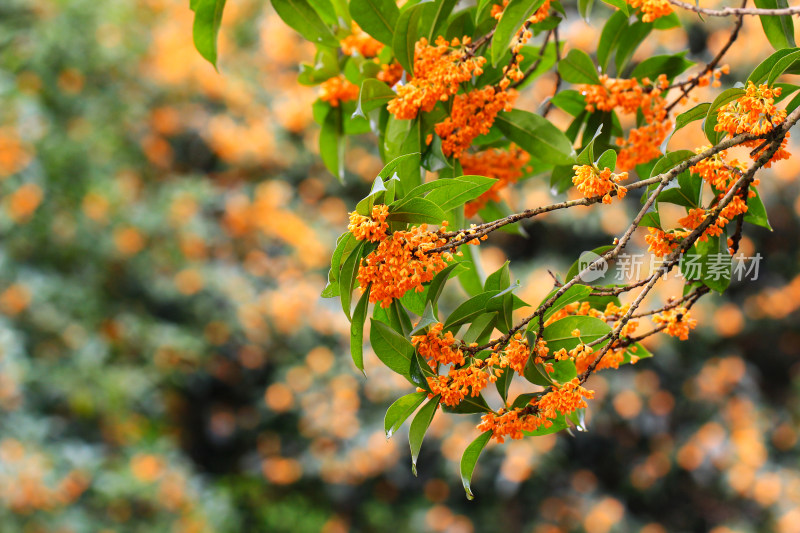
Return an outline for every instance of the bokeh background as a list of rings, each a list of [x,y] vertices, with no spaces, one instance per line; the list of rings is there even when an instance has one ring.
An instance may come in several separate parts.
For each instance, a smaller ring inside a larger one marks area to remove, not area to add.
[[[488,448],[475,471],[475,501],[466,501],[456,469],[462,450],[476,435],[477,416],[437,415],[422,450],[418,478],[412,475],[404,430],[387,442],[382,431],[383,412],[409,386],[367,353],[365,380],[349,360],[349,328],[336,300],[320,300],[332,244],[347,225],[347,215],[381,167],[371,135],[350,139],[344,186],[321,166],[311,108],[317,90],[296,83],[298,64],[313,59],[313,49],[282,23],[264,0],[228,1],[220,41],[219,73],[193,50],[188,0],[3,0],[0,4],[0,532],[448,532],[706,532],[800,531],[800,452],[797,441],[800,392],[799,164],[790,159],[762,177],[762,191],[774,232],[749,226],[742,250],[764,255],[758,280],[734,284],[725,296],[710,296],[696,308],[701,324],[687,343],[654,338],[648,346],[657,355],[635,366],[594,376],[588,432],[514,441]],[[598,209],[554,213],[526,225],[528,237],[501,234],[482,246],[484,270],[493,271],[509,257],[524,299],[535,304],[553,285],[547,269],[564,272],[580,251],[602,245],[625,227],[637,203],[633,200]],[[640,60],[662,50],[686,50],[694,61],[708,60],[726,41],[731,21],[684,17],[688,29],[660,32],[636,53]],[[731,85],[771,52],[756,19],[749,19],[728,58]],[[565,37],[570,46],[591,50],[609,10],[598,4],[595,21],[581,21],[572,10]],[[547,178],[532,178],[506,197],[515,208],[553,201]],[[554,77],[544,75],[521,98],[518,106],[535,111],[553,88]],[[704,144],[697,122],[669,146],[674,149]],[[678,293],[679,284],[671,280],[659,297]]]

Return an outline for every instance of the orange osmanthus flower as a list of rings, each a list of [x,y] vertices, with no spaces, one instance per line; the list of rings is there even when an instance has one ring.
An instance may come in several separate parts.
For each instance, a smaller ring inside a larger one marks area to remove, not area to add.
[[[697,320],[690,317],[690,312],[684,306],[679,308],[667,310],[652,317],[653,322],[658,325],[666,325],[665,331],[669,336],[677,337],[681,340],[688,340],[688,335],[690,330],[695,328],[697,324]]]
[[[632,8],[641,8],[643,22],[652,22],[658,18],[670,15],[673,11],[668,1],[669,0],[625,0]]]
[[[442,323],[433,324],[427,334],[422,335],[412,336],[412,342],[417,348],[420,354],[425,357],[432,369],[436,369],[437,363],[446,364],[464,365],[465,360],[462,350],[458,347],[459,342],[454,337],[451,331],[442,334],[443,327]]]
[[[373,206],[370,217],[363,216],[354,211],[350,213],[350,222],[347,229],[355,236],[357,240],[367,240],[371,242],[376,242],[385,239],[387,235],[388,225],[386,221],[388,214],[388,206],[381,204]]]
[[[517,181],[523,174],[523,168],[530,159],[529,154],[512,144],[507,151],[495,148],[475,153],[463,152],[460,161],[465,175],[478,175],[493,178],[497,180],[489,190],[474,200],[469,202],[465,206],[465,216],[472,217],[490,201],[497,201],[499,197],[499,192]]]
[[[602,202],[606,204],[610,204],[612,199],[610,193],[614,190],[619,198],[624,198],[627,192],[627,188],[618,184],[629,177],[626,171],[619,174],[615,174],[607,167],[600,171],[592,165],[576,165],[572,168],[577,172],[572,180],[581,194],[586,198],[590,198],[596,196],[603,196]]]
[[[444,269],[452,258],[451,254],[446,252],[426,253],[426,251],[447,244],[446,240],[437,233],[428,231],[425,223],[406,231],[396,231],[379,243],[378,248],[360,261],[357,277],[363,291],[372,283],[369,299],[372,303],[381,302],[381,307],[389,307],[393,299],[402,297],[408,290],[414,289],[421,293],[423,289],[422,284],[431,281],[436,273]],[[447,224],[443,222],[442,229]]]
[[[462,368],[451,368],[447,376],[433,376],[426,378],[431,389],[432,395],[441,395],[441,400],[445,405],[452,406],[456,406],[465,398],[469,396],[474,397],[479,395],[482,389],[486,386],[489,381],[489,375],[485,372],[474,365],[470,365]]]
[[[352,22],[351,29],[352,33],[340,41],[342,52],[346,55],[353,55],[357,54],[365,58],[371,58],[377,56],[383,47],[383,43],[379,42],[361,29],[356,22]]]
[[[341,102],[349,101],[357,99],[359,95],[359,87],[347,80],[344,76],[340,74],[325,81],[320,85],[320,92],[319,96],[320,100],[328,102],[332,107],[338,107]]]
[[[398,119],[414,119],[420,111],[428,112],[432,110],[438,101],[444,101],[457,94],[460,88],[460,84],[471,79],[473,75],[478,76],[483,72],[482,68],[486,60],[482,56],[469,57],[458,48],[461,42],[458,38],[448,43],[443,37],[439,37],[434,45],[430,45],[425,37],[415,44],[414,77],[404,84],[397,87],[397,95],[388,103],[387,110]],[[464,38],[463,44],[468,44],[469,38]]]

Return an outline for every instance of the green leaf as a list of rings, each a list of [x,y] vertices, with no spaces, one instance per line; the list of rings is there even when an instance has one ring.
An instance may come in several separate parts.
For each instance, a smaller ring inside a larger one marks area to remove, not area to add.
[[[342,266],[341,277],[339,282],[340,288],[340,296],[342,307],[349,320],[350,318],[350,311],[352,291],[355,286],[359,264],[364,253],[364,249],[366,245],[366,241],[361,241],[350,255],[347,256]]]
[[[319,140],[321,157],[327,169],[342,182],[344,181],[344,165],[345,137],[343,134],[343,127],[342,112],[341,108],[337,107],[329,110],[322,125]]]
[[[609,17],[604,26],[597,46],[597,54],[598,64],[605,73],[607,70],[611,55],[617,47],[622,36],[625,32],[628,26],[628,17],[627,13],[620,10],[615,12]]]
[[[489,441],[492,435],[492,431],[487,431],[478,436],[465,450],[463,453],[460,464],[461,480],[466,493],[467,498],[471,501],[474,497],[471,488],[471,480],[476,463],[481,453]]]
[[[704,133],[713,146],[720,142],[727,133],[713,131],[718,122],[717,117],[719,109],[726,104],[740,97],[745,94],[745,90],[738,88],[732,88],[726,90],[719,94],[709,108],[706,117],[704,125]]]
[[[572,303],[584,301],[592,291],[590,287],[583,285],[576,284],[571,287],[555,300],[553,304],[545,313],[542,320],[546,322],[561,309]],[[533,320],[528,324],[533,324],[534,327],[528,329],[538,330],[538,321]],[[543,302],[549,299],[557,290],[553,290],[543,301]]]
[[[576,49],[571,49],[565,58],[558,62],[558,72],[565,81],[575,84],[600,84],[600,80],[595,66],[591,59],[586,52]]]
[[[756,196],[747,199],[747,211],[744,217],[744,221],[755,225],[763,227],[772,231],[772,227],[769,223],[765,207],[756,188],[752,186],[751,190],[755,191]]]
[[[731,257],[723,243],[721,237],[709,237],[705,242],[697,241],[682,257],[680,263],[681,272],[687,281],[698,280],[713,290],[722,293],[728,286],[730,282],[731,266]]]
[[[594,0],[578,0],[578,10],[580,15],[588,22],[589,18],[589,14],[591,13],[592,7],[594,3]]]
[[[315,56],[314,63],[310,64],[304,63],[300,65],[300,71],[298,77],[298,82],[304,85],[316,85],[339,74],[339,65],[335,50],[325,47],[319,47]]]
[[[501,112],[496,119],[496,124],[508,139],[514,142],[537,160],[554,165],[574,164],[576,155],[571,143],[563,132],[543,117],[523,110],[515,109],[509,112]]]
[[[339,283],[341,263],[342,257],[347,255],[356,246],[357,240],[350,232],[346,232],[337,239],[337,244],[331,259],[331,267],[328,276],[328,284],[323,290],[321,297],[328,298],[338,296],[340,291]]]
[[[413,345],[404,337],[382,322],[371,318],[370,341],[371,345],[377,356],[385,365],[395,372],[409,379],[410,375],[411,361],[415,352]]]
[[[434,43],[436,39],[440,34],[439,30],[446,22],[454,8],[458,4],[458,0],[439,0],[431,4],[436,6],[434,11],[430,9],[426,12],[427,18],[430,22],[429,32],[427,36],[429,43]]]
[[[783,74],[788,69],[800,58],[800,50],[795,52],[794,52],[787,55],[778,60],[770,72],[767,81],[768,86],[772,86],[779,76]]]
[[[366,113],[383,106],[396,96],[396,93],[387,85],[383,82],[373,78],[368,78],[363,81],[361,87],[357,104],[357,109],[353,116],[365,116]]]
[[[445,412],[457,414],[474,414],[491,412],[492,410],[488,405],[482,395],[473,396],[466,396],[461,402],[455,406],[449,406],[443,405],[443,409]]]
[[[695,121],[703,119],[707,116],[709,108],[712,107],[710,103],[705,102],[699,104],[677,116],[675,122],[675,127],[669,139],[676,134],[675,133],[687,125]]]
[[[504,56],[517,32],[523,25],[528,18],[543,4],[543,0],[511,0],[509,4],[506,6],[493,34],[491,48],[491,65],[496,66]]]
[[[486,312],[488,301],[500,292],[496,290],[484,292],[467,300],[457,307],[448,317],[443,329],[453,331],[459,326],[470,321],[475,317]]]
[[[449,278],[450,274],[455,268],[466,265],[469,266],[469,263],[453,263],[438,273],[436,275],[431,282],[426,297],[426,301],[435,305],[437,303],[446,282]]]
[[[626,29],[619,41],[615,58],[616,67],[618,75],[621,75],[630,59],[638,47],[652,30],[652,23],[635,22]]]
[[[502,291],[506,289],[510,286],[510,271],[509,267],[510,261],[506,261],[500,268],[488,276],[483,287],[487,291],[495,290],[498,291]]]
[[[764,33],[772,46],[777,50],[795,47],[794,28],[793,22],[791,16],[786,15],[782,16],[764,15],[759,16]],[[768,9],[775,9],[788,7],[786,0],[755,0],[755,4],[757,8]]]
[[[427,302],[426,306],[418,324],[411,330],[410,335],[419,335],[431,325],[438,323],[438,320],[432,306],[431,302]]]
[[[607,168],[611,169],[613,171],[616,167],[617,155],[616,151],[612,149],[608,149],[601,155],[597,162],[597,165],[601,170]]]
[[[630,8],[628,4],[625,0],[602,0],[606,3],[612,6],[617,7],[627,18],[630,13]]]
[[[307,40],[315,44],[319,44],[333,48],[338,48],[339,43],[329,27],[327,26],[307,0],[271,0],[273,7],[282,20],[289,26],[298,32]]]
[[[440,396],[436,395],[421,408],[412,421],[409,432],[409,441],[412,459],[412,472],[417,475],[416,465],[418,457],[425,434],[431,423],[440,401]]]
[[[440,224],[447,219],[447,215],[439,206],[427,199],[418,197],[413,197],[395,202],[389,209],[389,214],[386,221],[395,222]]]
[[[783,58],[798,51],[798,48],[790,48],[786,49],[778,50],[760,63],[752,72],[746,81],[751,81],[756,85],[762,84],[766,80],[768,79],[771,72],[777,63]]]
[[[393,37],[392,46],[396,58],[406,72],[413,75],[413,71],[415,51],[415,44],[419,40],[420,28],[420,22],[426,7],[434,5],[429,3],[413,5],[399,16]]]
[[[461,249],[463,256],[455,256],[455,260],[460,263],[467,263],[471,264],[458,275],[461,285],[468,294],[474,296],[480,294],[483,290],[483,274],[479,263],[476,262],[480,253],[477,248],[470,246],[466,246]]]
[[[394,0],[351,0],[350,5],[350,13],[353,19],[364,31],[379,41],[389,46],[392,46],[394,32],[400,13]]]
[[[421,405],[428,395],[424,392],[416,392],[401,397],[394,402],[387,410],[384,420],[385,431],[387,439],[391,437],[402,425],[405,420]]]
[[[563,348],[568,351],[573,349],[580,343],[591,343],[601,338],[611,331],[611,327],[603,320],[588,316],[577,315],[563,318],[554,322],[544,328],[543,337],[547,344],[551,354],[556,352]],[[572,332],[576,329],[580,330],[580,337],[572,337]],[[556,378],[559,382],[564,380]],[[596,350],[600,347],[595,345]]]
[[[193,27],[193,39],[195,47],[200,54],[216,68],[217,54],[217,37],[220,27],[226,0],[194,0],[191,5],[192,9],[195,13]]]
[[[363,348],[364,326],[366,319],[370,291],[368,287],[361,297],[355,308],[351,323],[351,333],[350,337],[351,349],[351,354],[354,364],[362,373],[364,372],[363,353]]]
[[[426,196],[426,199],[437,205],[444,211],[448,211],[455,208],[460,207],[469,201],[473,200],[490,189],[496,183],[496,179],[480,176],[474,176],[470,175],[448,180],[436,180],[446,182],[444,187],[438,188]]]
[[[577,117],[585,112],[586,104],[584,97],[577,91],[568,89],[560,91],[551,99],[553,105],[575,117]]]

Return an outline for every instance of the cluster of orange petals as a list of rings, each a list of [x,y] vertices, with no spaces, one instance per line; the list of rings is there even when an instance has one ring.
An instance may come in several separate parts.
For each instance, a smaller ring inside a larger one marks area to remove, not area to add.
[[[781,87],[771,88],[765,84],[757,86],[749,80],[744,96],[721,107],[718,112],[717,118],[718,122],[715,126],[715,131],[724,132],[732,137],[741,133],[750,133],[756,135],[762,135],[770,132],[786,118],[786,111],[777,108],[774,104],[774,98],[781,95],[782,91]],[[768,169],[773,162],[789,158],[790,154],[785,148],[788,141],[788,132],[782,142],[781,146],[763,167]],[[743,142],[743,145],[752,148],[758,148],[763,143],[759,140]],[[753,160],[757,160],[768,146],[764,147],[752,155]]]
[[[426,223],[406,231],[396,231],[380,242],[377,249],[362,259],[357,276],[360,286],[364,290],[372,284],[369,299],[373,304],[380,301],[383,308],[389,307],[394,299],[402,297],[408,290],[414,289],[421,293],[423,289],[422,284],[431,281],[436,274],[447,266],[447,261],[452,259],[451,254],[444,252],[426,253],[426,251],[447,244],[447,240],[437,233],[428,231]],[[442,223],[443,230],[447,222]]]
[[[511,145],[508,150],[494,148],[476,153],[462,153],[460,160],[464,175],[478,175],[493,178],[497,180],[488,191],[465,205],[465,216],[472,217],[490,201],[495,201],[499,199],[499,192],[517,181],[523,174],[523,169],[530,159],[529,154],[515,145]]]
[[[449,406],[456,406],[468,396],[478,396],[482,390],[490,380],[490,376],[481,369],[473,365],[470,365],[462,368],[451,368],[446,376],[436,376],[427,378],[428,384],[433,395],[441,395],[441,402]]]
[[[683,307],[667,310],[657,314],[652,317],[653,322],[659,326],[666,325],[664,331],[671,336],[677,337],[681,340],[688,340],[688,335],[690,330],[695,328],[697,324],[697,320],[690,317],[690,311]]]
[[[357,99],[359,95],[359,87],[347,80],[342,74],[330,78],[321,83],[319,96],[320,100],[328,102],[332,107],[338,107],[341,102],[349,101]]]
[[[602,202],[610,205],[612,198],[610,194],[616,190],[616,194],[620,199],[625,197],[628,189],[618,183],[625,180],[629,177],[626,171],[615,175],[607,166],[601,171],[592,165],[576,165],[572,167],[576,172],[572,180],[577,189],[585,198],[589,198],[599,196],[603,196]]]
[[[350,213],[350,222],[348,226],[348,231],[354,235],[357,240],[366,240],[372,242],[376,242],[385,239],[387,235],[388,225],[386,221],[388,214],[388,206],[382,204],[373,206],[370,217],[363,216],[354,211]]]
[[[384,45],[372,37],[364,31],[354,22],[352,22],[351,30],[351,34],[340,41],[340,45],[342,50],[345,55],[359,55],[365,58],[371,58],[377,56]]]
[[[545,0],[543,3],[532,16],[528,18],[526,22],[529,24],[534,24],[542,21],[548,16],[550,7],[550,0]],[[498,4],[493,5],[490,13],[492,17],[499,21],[502,17],[503,12],[508,5],[510,0],[503,0],[502,5]]]
[[[425,357],[432,369],[436,369],[437,363],[446,364],[464,365],[465,359],[462,350],[458,347],[459,343],[450,331],[442,335],[443,323],[436,323],[430,327],[428,333],[424,335],[412,336],[412,342],[417,348],[420,354]]]
[[[647,162],[660,155],[659,147],[671,129],[671,121],[667,120],[666,103],[662,95],[663,90],[669,85],[665,75],[660,75],[655,82],[645,78],[640,81],[635,78],[629,79],[614,79],[602,74],[599,84],[579,86],[579,90],[584,96],[587,111],[592,112],[596,110],[606,111],[619,110],[630,115],[640,110],[645,120],[645,125],[630,131],[627,139],[618,138],[617,143],[621,148],[616,165],[623,170],[629,170],[639,164]]]
[[[390,101],[387,107],[388,111],[399,119],[415,119],[420,110],[427,112],[432,110],[437,102],[447,100],[458,93],[461,83],[470,80],[473,75],[478,76],[482,74],[482,68],[486,60],[482,56],[470,57],[464,54],[458,47],[462,42],[458,39],[449,42],[440,36],[434,45],[430,45],[425,37],[421,39],[415,44],[414,77],[405,84],[397,87],[397,96]],[[468,45],[469,39],[465,37],[463,43]]]
[[[689,235],[690,232],[681,230],[674,230],[666,232],[658,228],[648,227],[649,234],[645,236],[645,240],[648,245],[648,250],[658,257],[664,257],[670,254],[680,246],[680,240]]]
[[[501,111],[510,111],[517,95],[514,90],[499,90],[491,85],[465,93],[459,94],[455,97],[450,114],[446,119],[435,126],[435,132],[442,140],[442,152],[449,157],[460,158],[465,150],[470,146],[475,138],[482,134],[488,134],[497,114]]]
[[[377,73],[377,79],[392,87],[401,80],[405,69],[396,61],[389,64],[381,64],[381,71]]]
[[[632,8],[641,8],[643,22],[652,22],[658,18],[672,14],[673,12],[672,8],[667,0],[625,0]]]
[[[561,415],[568,415],[579,409],[587,407],[586,399],[594,398],[594,392],[583,387],[577,377],[570,381],[559,386],[553,386],[550,392],[538,399],[532,400],[530,404],[524,407],[508,410],[502,409],[496,413],[488,413],[482,417],[482,422],[477,428],[481,431],[492,431],[492,437],[500,443],[504,442],[504,438],[521,439],[524,431],[534,431],[540,427],[548,427],[552,425],[552,420]]]

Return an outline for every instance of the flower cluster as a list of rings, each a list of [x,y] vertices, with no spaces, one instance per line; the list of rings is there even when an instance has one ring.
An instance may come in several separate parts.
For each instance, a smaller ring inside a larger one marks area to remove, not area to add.
[[[483,73],[482,68],[486,60],[482,56],[468,57],[458,47],[463,42],[458,39],[448,42],[440,36],[433,47],[424,37],[415,44],[414,77],[405,84],[397,87],[397,96],[390,101],[386,109],[398,119],[414,119],[421,110],[427,112],[431,111],[438,101],[444,101],[457,94],[461,83],[470,80],[473,75],[478,76]],[[463,41],[464,46],[469,43],[469,38],[465,37]]]
[[[490,201],[495,201],[499,199],[498,193],[518,180],[523,174],[523,168],[528,163],[530,158],[529,154],[515,145],[511,145],[507,150],[494,148],[476,153],[462,153],[460,160],[464,175],[479,175],[497,179],[490,189],[474,200],[469,202],[465,206],[465,213],[466,217],[472,217]]]
[[[492,431],[492,437],[500,443],[504,442],[504,438],[521,439],[524,431],[534,431],[540,427],[551,427],[553,419],[561,415],[568,415],[579,409],[587,407],[586,399],[594,398],[594,392],[582,387],[579,378],[574,379],[559,386],[554,384],[550,391],[537,400],[532,400],[530,404],[524,407],[507,410],[502,408],[496,413],[488,413],[482,417],[482,421],[477,428],[481,431]]]
[[[509,367],[519,374],[522,374],[529,358],[531,353],[530,348],[526,342],[522,341],[522,335],[518,333],[511,340],[505,350],[505,358]]]
[[[448,242],[440,234],[428,231],[426,223],[406,231],[396,231],[380,242],[377,249],[363,258],[359,266],[357,278],[363,291],[372,284],[369,299],[371,303],[381,302],[381,307],[389,307],[393,299],[402,297],[408,290],[414,289],[421,293],[423,289],[422,284],[431,281],[436,273],[444,269],[452,256],[446,252],[426,253],[432,249],[444,245]],[[446,225],[443,221],[441,232]]]
[[[387,235],[388,225],[386,221],[388,214],[388,206],[381,204],[373,206],[370,218],[355,212],[350,212],[350,222],[348,226],[348,231],[354,235],[357,240],[366,240],[372,242],[376,242],[385,239]]]
[[[648,250],[658,257],[664,257],[670,254],[680,246],[680,240],[688,236],[690,232],[682,230],[673,230],[666,232],[658,228],[648,227],[648,235],[645,236],[645,240],[648,245]]]
[[[527,19],[526,24],[533,24],[541,22],[548,16],[550,7],[550,0],[545,0],[543,3],[532,16]],[[498,4],[493,5],[491,11],[491,16],[499,21],[502,17],[503,12],[508,5],[510,0],[503,0],[502,5]]]
[[[607,166],[601,172],[594,165],[576,165],[572,168],[577,172],[572,179],[578,190],[585,198],[589,198],[597,196],[603,196],[602,202],[606,204],[611,204],[611,193],[615,191],[618,198],[624,198],[627,192],[627,188],[618,184],[629,177],[626,171],[615,175]]]
[[[339,42],[343,53],[350,56],[357,54],[364,58],[371,58],[377,56],[384,45],[372,37],[360,28],[357,23],[352,22],[351,33]]]
[[[436,376],[428,377],[427,381],[433,395],[441,395],[441,400],[445,405],[452,406],[458,405],[462,400],[468,396],[478,396],[483,388],[485,388],[490,380],[490,376],[481,369],[474,365],[470,365],[462,368],[451,368],[446,376]]]
[[[743,96],[721,107],[718,112],[717,118],[718,122],[714,127],[715,131],[724,132],[732,137],[741,133],[750,133],[756,135],[762,135],[770,132],[786,118],[786,111],[778,109],[774,104],[774,98],[782,94],[782,87],[771,88],[765,84],[757,86],[749,81]],[[773,162],[789,158],[791,154],[785,149],[788,142],[788,132],[783,139],[780,147],[763,167],[768,169]],[[757,140],[743,142],[744,146],[756,149],[751,155],[753,160],[757,160],[768,146]]]
[[[404,72],[403,67],[396,61],[389,64],[381,64],[381,71],[377,73],[377,79],[385,83],[389,86],[392,87],[401,80]]]
[[[683,307],[667,310],[657,314],[652,317],[653,322],[659,326],[666,325],[664,330],[669,336],[677,337],[681,340],[688,340],[688,335],[690,330],[695,328],[697,324],[697,320],[690,317],[690,311]]]
[[[359,95],[359,87],[347,80],[341,73],[340,75],[332,77],[325,81],[320,86],[320,92],[319,96],[320,100],[328,102],[332,107],[338,107],[341,102],[356,100]]]
[[[673,13],[673,11],[668,1],[669,0],[625,0],[632,8],[641,8],[643,22],[652,22],[661,17],[667,16]]]
[[[482,422],[478,425],[478,429],[483,432],[492,431],[492,436],[498,443],[503,443],[506,437],[513,439],[520,439],[524,436],[523,432],[528,431],[534,431],[541,427],[550,427],[553,421],[540,417],[537,413],[535,407],[535,402],[526,407],[507,410],[503,408],[499,409],[497,413],[488,413],[482,416]]]
[[[510,90],[499,90],[491,85],[465,93],[459,94],[455,97],[450,114],[446,119],[435,126],[435,132],[442,140],[442,150],[445,155],[460,158],[463,152],[471,145],[473,140],[480,135],[488,133],[499,111],[510,111],[513,103],[516,98],[516,91]]]
[[[462,350],[458,347],[459,343],[449,331],[442,335],[443,323],[437,323],[431,326],[427,334],[415,336],[412,336],[412,342],[417,348],[420,354],[425,357],[432,369],[437,369],[437,363],[446,364],[464,365],[465,360]]]
[[[599,84],[579,86],[579,90],[584,96],[587,111],[592,112],[596,110],[606,111],[617,110],[630,114],[641,112],[646,124],[630,131],[627,139],[618,138],[617,143],[621,148],[616,165],[623,170],[628,170],[639,164],[647,162],[660,155],[659,147],[671,129],[671,121],[667,120],[666,103],[662,95],[668,84],[666,76],[661,74],[655,82],[645,78],[640,81],[635,78],[629,79],[614,79],[602,74]]]

